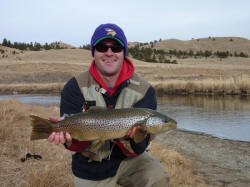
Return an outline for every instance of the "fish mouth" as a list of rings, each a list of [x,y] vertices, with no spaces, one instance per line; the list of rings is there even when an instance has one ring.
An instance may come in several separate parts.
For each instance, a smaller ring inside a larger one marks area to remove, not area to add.
[[[167,122],[167,127],[170,129],[168,130],[175,129],[177,128],[177,122],[174,120]]]

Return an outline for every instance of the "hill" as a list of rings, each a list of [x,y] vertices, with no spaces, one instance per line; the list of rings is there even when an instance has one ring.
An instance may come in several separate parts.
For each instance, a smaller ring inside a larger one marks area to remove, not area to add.
[[[40,51],[41,50],[59,49],[68,49],[75,48],[74,46],[61,42],[54,42],[50,43],[50,44],[46,42],[45,44],[41,44],[37,42],[23,43],[25,42],[11,42],[11,41],[4,38],[2,44],[0,46],[3,46],[12,48],[22,50]],[[3,52],[1,49],[1,53]]]
[[[178,50],[187,51],[191,50],[194,51],[207,51],[205,50],[212,51],[228,51],[232,53],[236,52],[238,53],[242,52],[247,54],[250,55],[250,40],[244,38],[236,37],[211,37],[207,38],[195,39],[185,41],[176,39],[173,39],[163,40],[154,44],[153,48],[157,49],[161,49],[165,51],[174,50],[174,49]],[[149,47],[150,45],[151,44],[146,45]]]
[[[149,63],[137,60],[132,58],[137,73],[141,74],[144,78],[151,82],[159,94],[171,94],[175,93],[184,94],[191,93],[200,94],[202,93],[207,94],[215,92],[221,94],[250,94],[250,65],[249,58],[235,57],[229,57],[224,59],[214,58],[192,58],[178,59],[178,64],[153,63]],[[56,49],[36,51],[20,51],[15,49],[16,53],[11,52],[12,49],[4,47],[4,57],[0,57],[0,93],[46,93],[59,92],[66,81],[75,75],[88,69],[93,59],[89,50],[81,49],[64,49],[56,50]]]
[[[239,53],[242,52],[250,56],[250,40],[245,38],[237,37],[207,37],[209,38],[204,38],[188,40],[183,40],[173,39],[163,40],[151,42],[144,43],[136,42],[129,42],[128,44],[129,48],[137,46],[146,47],[159,50],[164,50],[166,53],[170,50],[175,50],[188,51],[192,50],[193,52],[200,51],[214,51],[212,52],[221,51],[227,51],[233,54],[235,52]],[[32,44],[33,50],[43,50],[47,47],[49,49],[73,49],[77,48],[77,47],[61,42],[52,42],[54,43],[43,45],[36,43]],[[18,45],[24,44],[16,42],[12,43],[11,42],[6,40],[5,44],[0,45],[0,53],[3,54],[6,46],[18,48],[14,46],[20,44]],[[26,45],[31,45],[27,43]],[[27,48],[30,49],[30,47]]]
[[[66,43],[60,42],[56,42],[52,43],[53,46],[53,43],[55,48],[57,44],[59,47],[59,48],[68,49],[77,48],[74,46]]]
[[[246,95],[250,93],[250,62],[249,57],[241,57],[229,56],[225,58],[220,58],[212,56],[207,58],[203,57],[189,57],[185,58],[176,56],[171,57],[166,55],[167,58],[171,58],[171,61],[178,60],[177,64],[159,61],[161,56],[159,54],[156,59],[155,63],[149,63],[131,58],[134,63],[137,73],[141,74],[146,79],[150,81],[156,89],[159,94],[219,94],[223,95],[228,94],[237,94]],[[41,50],[37,51],[25,50],[20,50],[3,46],[0,45],[0,93],[40,93],[59,92],[66,81],[75,75],[88,69],[93,59],[89,50],[76,48]],[[158,42],[154,42],[153,47],[166,50],[174,49],[179,50],[209,50],[211,49],[224,51],[228,50],[232,51],[236,50],[249,54],[249,40],[241,38],[207,38],[196,40],[185,41],[177,40],[166,40]],[[142,44],[144,46],[152,44]],[[136,42],[131,45],[136,45]]]

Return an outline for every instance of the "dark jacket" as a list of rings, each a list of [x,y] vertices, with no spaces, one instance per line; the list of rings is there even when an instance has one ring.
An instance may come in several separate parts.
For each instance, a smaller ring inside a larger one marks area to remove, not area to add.
[[[72,145],[69,147],[65,147],[70,150],[76,152],[72,157],[72,170],[74,175],[80,178],[91,180],[101,180],[115,175],[120,164],[122,160],[128,156],[119,144],[115,144],[109,159],[104,159],[100,162],[93,161],[88,163],[88,158],[84,157],[81,153],[89,144],[89,142],[83,142],[73,139]],[[73,114],[83,112],[84,108],[85,99],[81,91],[77,82],[76,78],[72,78],[72,79],[68,81],[63,90],[61,94],[61,98],[60,111],[61,116],[64,114]],[[146,91],[145,96],[139,101],[132,106],[135,108],[145,108],[156,109],[157,105],[155,91],[152,86]],[[111,94],[107,92],[103,95],[107,108],[115,108],[116,102],[121,91],[125,88],[130,84],[129,79],[119,84],[115,92]],[[149,143],[150,139],[149,133],[143,142],[137,144],[131,139],[129,139],[132,148],[134,152],[134,156],[138,155],[144,152]]]

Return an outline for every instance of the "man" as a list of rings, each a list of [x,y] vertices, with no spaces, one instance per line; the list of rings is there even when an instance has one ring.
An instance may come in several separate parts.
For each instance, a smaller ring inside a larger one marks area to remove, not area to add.
[[[155,91],[150,84],[134,72],[134,67],[132,61],[127,57],[128,49],[127,40],[122,29],[114,24],[103,24],[96,28],[91,40],[91,51],[94,59],[88,71],[84,72],[68,81],[61,94],[60,115],[66,117],[73,114],[88,110],[90,106],[98,106],[110,108],[145,108],[156,109],[157,105]],[[143,141],[137,144],[133,141],[133,137],[135,128],[128,133],[128,138],[106,141],[99,146],[93,152],[92,147],[97,141],[89,142],[72,139],[69,133],[64,134],[62,133],[52,133],[48,140],[57,144],[64,144],[67,149],[76,152],[72,157],[72,170],[75,177],[75,186],[115,186],[119,184],[123,186],[147,186],[145,187],[153,186],[157,187],[168,186],[169,177],[164,171],[162,165],[145,151],[152,137],[148,133]],[[52,122],[58,119],[51,118]]]

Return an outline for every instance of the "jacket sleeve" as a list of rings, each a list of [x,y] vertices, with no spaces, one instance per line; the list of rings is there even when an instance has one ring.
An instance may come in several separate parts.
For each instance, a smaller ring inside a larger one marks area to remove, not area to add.
[[[128,140],[121,139],[115,142],[117,143],[117,144],[127,156],[136,156],[144,152],[149,144],[150,142],[150,134],[148,134],[145,139],[141,142],[136,144],[133,140],[134,139],[129,138],[129,142]],[[155,89],[151,86],[148,90],[144,97],[133,106],[135,108],[147,108],[155,110],[157,109],[157,102],[156,98]]]
[[[141,100],[136,103],[135,103],[133,107],[136,108],[148,108],[154,110],[158,109],[157,108],[157,101],[156,96],[155,89],[151,86],[148,90],[144,97]]]
[[[61,93],[60,110],[60,114],[61,116],[66,115],[70,115],[82,112],[83,108],[84,98],[81,92],[77,82],[75,78],[73,78],[69,80],[64,87]]]
[[[60,112],[60,116],[70,116],[70,115],[82,112],[83,108],[84,98],[81,92],[77,82],[75,78],[73,78],[69,80],[64,87],[61,93]],[[67,142],[68,143],[64,144],[66,148],[72,151],[77,152],[81,152],[85,150],[88,146],[91,143],[88,141],[79,141],[73,138],[71,143]]]

